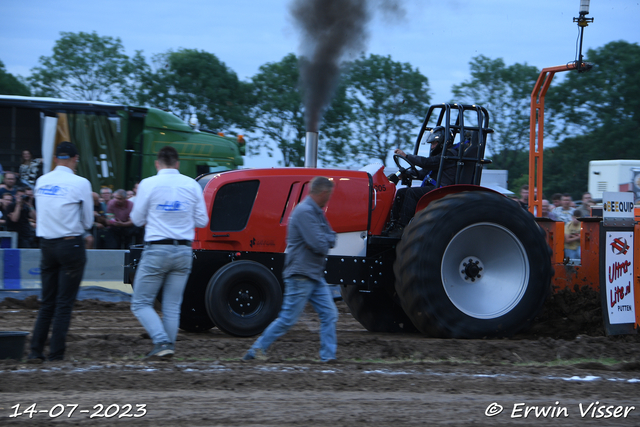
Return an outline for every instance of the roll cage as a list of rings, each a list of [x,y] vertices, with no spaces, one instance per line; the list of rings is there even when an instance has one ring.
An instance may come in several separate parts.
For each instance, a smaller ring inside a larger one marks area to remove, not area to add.
[[[442,103],[444,104],[433,105],[429,108],[419,132],[414,149],[414,156],[418,154],[424,134],[438,126],[444,126],[446,135],[453,134],[453,141],[447,143],[440,160],[440,165],[436,180],[436,188],[440,187],[442,177],[444,162],[448,160],[455,160],[457,165],[455,184],[470,184],[479,185],[481,177],[483,165],[491,163],[491,160],[484,159],[487,137],[494,130],[489,127],[489,113],[484,107],[473,105]]]

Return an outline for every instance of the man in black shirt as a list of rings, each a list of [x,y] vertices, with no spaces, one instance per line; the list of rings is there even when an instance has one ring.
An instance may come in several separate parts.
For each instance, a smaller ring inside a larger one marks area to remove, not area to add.
[[[2,184],[0,184],[0,198],[5,193],[9,193],[15,197],[17,189],[16,185],[17,181],[16,172],[6,171],[4,174],[4,179]]]
[[[36,213],[33,204],[32,198],[28,196],[23,188],[17,189],[14,202],[8,205],[6,209],[6,227],[8,231],[13,231],[18,233],[18,248],[31,248],[35,247],[35,231],[29,220],[36,220]]]

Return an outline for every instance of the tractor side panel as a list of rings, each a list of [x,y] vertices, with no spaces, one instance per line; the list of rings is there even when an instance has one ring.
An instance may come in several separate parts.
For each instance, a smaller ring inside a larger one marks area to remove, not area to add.
[[[283,253],[286,247],[286,229],[291,212],[308,194],[310,181],[316,176],[326,176],[333,179],[335,185],[333,195],[325,209],[326,215],[333,229],[339,234],[366,231],[370,220],[369,213],[371,204],[369,175],[365,172],[334,170],[320,170],[308,168],[286,168],[288,169],[245,170],[225,172],[217,175],[206,184],[204,191],[206,205],[212,219],[209,227],[197,229],[193,249]],[[231,194],[226,198],[217,198],[219,192],[224,192],[227,185],[240,184],[244,182],[258,183],[257,190],[240,195]],[[239,226],[237,221],[230,219],[229,223],[234,225],[226,228],[214,220],[222,215],[236,215],[241,216],[246,214],[247,220]],[[223,202],[234,199],[235,203]]]
[[[369,226],[369,215],[371,199],[369,178],[368,174],[360,173],[359,177],[346,177],[334,176],[333,182],[335,183],[333,194],[325,209],[327,219],[334,231],[339,234],[360,231],[367,231]],[[331,171],[327,170],[325,176],[331,177]]]

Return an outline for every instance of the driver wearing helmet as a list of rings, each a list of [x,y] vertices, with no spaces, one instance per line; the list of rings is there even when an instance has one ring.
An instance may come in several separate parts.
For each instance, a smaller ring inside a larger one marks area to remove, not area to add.
[[[421,168],[418,172],[418,178],[423,180],[421,187],[406,187],[398,190],[391,213],[392,224],[389,231],[393,231],[392,235],[401,235],[402,231],[414,215],[418,202],[423,195],[436,188],[436,179],[440,165],[443,148],[447,144],[447,154],[454,157],[456,153],[449,146],[453,141],[452,134],[445,142],[445,127],[439,126],[431,130],[426,140],[431,146],[429,157],[407,154],[402,149],[396,149],[393,153],[406,159],[413,164]],[[445,159],[440,186],[455,184],[456,163],[455,159]]]

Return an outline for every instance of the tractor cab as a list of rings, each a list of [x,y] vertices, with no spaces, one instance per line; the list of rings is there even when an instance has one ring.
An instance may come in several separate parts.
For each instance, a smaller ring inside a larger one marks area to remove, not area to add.
[[[431,154],[429,138],[434,130],[442,128],[448,137],[440,159],[440,166],[437,173],[431,176],[434,187],[439,188],[443,186],[443,171],[447,164],[455,163],[456,167],[454,184],[464,184],[479,185],[480,183],[483,166],[492,162],[484,158],[487,136],[494,131],[489,126],[489,112],[484,108],[476,105],[448,104],[431,105],[420,129],[412,154],[428,158]],[[416,175],[415,165],[407,159],[394,154],[394,160],[399,169],[396,182],[402,177],[402,185],[411,186],[411,181]],[[394,181],[393,176],[389,179]]]

